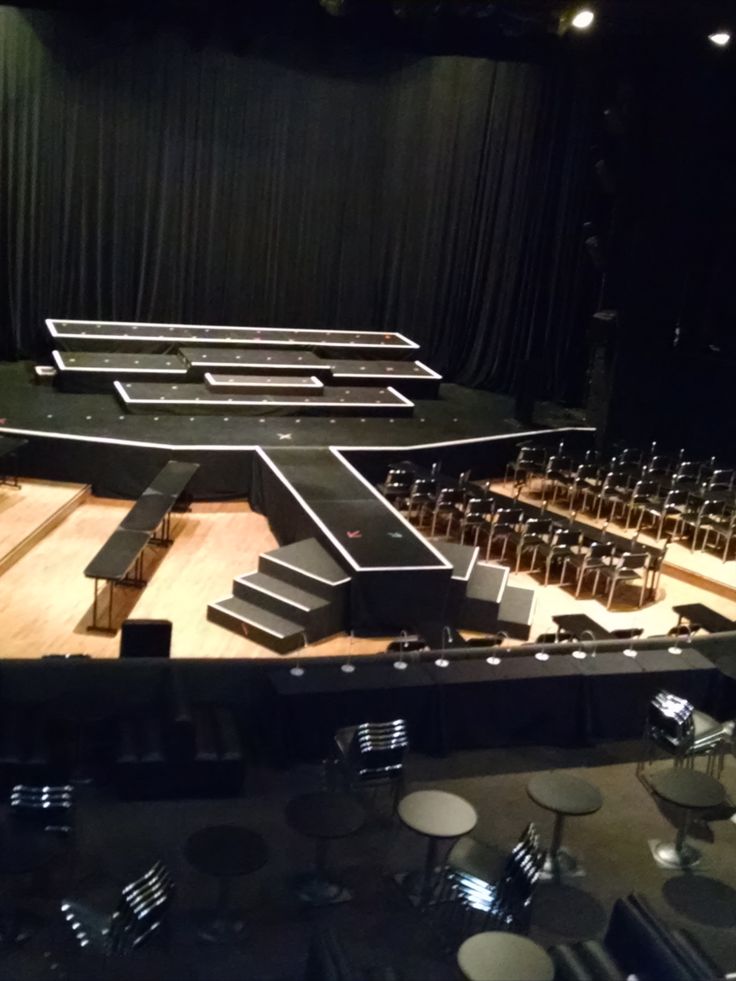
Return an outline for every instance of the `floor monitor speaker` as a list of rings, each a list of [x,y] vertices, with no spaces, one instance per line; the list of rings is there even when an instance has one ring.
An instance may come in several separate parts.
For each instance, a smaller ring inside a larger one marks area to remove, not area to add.
[[[172,630],[172,622],[167,620],[139,619],[128,619],[122,623],[119,654],[120,658],[168,658],[170,654]]]

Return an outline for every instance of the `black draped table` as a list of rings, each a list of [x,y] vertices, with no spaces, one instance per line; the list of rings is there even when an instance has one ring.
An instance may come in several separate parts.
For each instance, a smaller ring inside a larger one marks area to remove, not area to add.
[[[274,710],[285,760],[326,758],[330,755],[335,729],[364,721],[382,721],[401,717],[407,720],[412,747],[420,752],[439,753],[455,750],[519,744],[573,744],[592,740],[638,738],[642,733],[648,701],[662,687],[708,710],[716,696],[720,673],[707,659],[692,649],[676,656],[665,650],[644,650],[629,658],[620,652],[603,652],[580,661],[568,655],[553,655],[545,662],[530,656],[502,656],[500,665],[489,665],[483,658],[451,661],[448,667],[437,667],[432,660],[412,664],[398,672],[390,663],[370,663],[369,658],[355,658],[353,673],[342,673],[339,663],[310,667],[306,660],[304,674],[295,678],[286,666],[268,674],[275,700]]]

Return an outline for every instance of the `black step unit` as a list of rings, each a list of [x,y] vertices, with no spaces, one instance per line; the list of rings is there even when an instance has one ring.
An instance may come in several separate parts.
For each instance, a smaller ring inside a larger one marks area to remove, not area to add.
[[[309,538],[261,554],[258,567],[259,571],[286,583],[290,583],[315,595],[330,599],[340,598],[341,603],[345,603],[351,577],[315,538]]]
[[[311,643],[343,630],[345,626],[344,609],[338,597],[328,598],[316,595],[294,585],[260,572],[253,572],[235,579],[233,585],[234,595],[277,615],[302,624]]]
[[[285,654],[304,646],[304,627],[299,623],[283,618],[239,597],[232,596],[209,604],[207,611],[207,619],[267,648],[279,654]]]
[[[460,609],[459,618],[459,625],[467,629],[485,632],[492,632],[498,628],[499,613],[506,587],[509,571],[505,567],[477,562],[474,567],[468,581],[465,596]]]
[[[534,588],[507,585],[502,596],[497,625],[498,629],[506,632],[510,637],[520,640],[529,640],[536,602],[536,596]]]

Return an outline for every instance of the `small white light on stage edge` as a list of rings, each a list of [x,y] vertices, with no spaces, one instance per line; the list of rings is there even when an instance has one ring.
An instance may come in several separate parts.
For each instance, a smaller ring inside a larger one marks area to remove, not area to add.
[[[300,665],[296,665],[290,669],[290,675],[296,677],[302,677],[305,673],[304,669]]]
[[[405,670],[408,666],[407,662],[402,660],[398,660],[393,663],[393,667],[397,670]]]
[[[727,31],[718,31],[708,35],[708,38],[711,43],[719,47],[725,47],[731,42],[731,34]]]
[[[491,655],[486,658],[486,663],[492,666],[500,665],[501,661],[501,658],[495,655]]]
[[[631,647],[627,647],[622,651],[623,655],[628,657],[633,658],[637,657],[638,653],[635,648]]]
[[[675,640],[675,643],[668,648],[668,653],[675,655],[681,655],[683,652],[683,650]]]
[[[539,651],[534,654],[535,659],[541,661],[545,661],[549,660],[550,656],[546,651]]]
[[[571,652],[573,657],[580,660],[587,658],[587,652],[583,649],[577,649]]]
[[[579,30],[585,30],[592,26],[595,19],[595,15],[593,11],[588,8],[582,8],[576,12],[571,21],[571,26]]]
[[[340,669],[343,673],[350,674],[355,672],[355,667],[351,662],[346,662],[341,665]]]
[[[434,662],[435,666],[442,668],[448,668],[450,663],[447,658],[439,657]]]

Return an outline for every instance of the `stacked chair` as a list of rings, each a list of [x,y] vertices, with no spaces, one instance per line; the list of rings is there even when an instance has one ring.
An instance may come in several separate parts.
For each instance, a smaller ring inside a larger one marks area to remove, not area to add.
[[[449,941],[453,946],[466,937],[476,932],[488,929],[525,933],[529,927],[533,897],[543,867],[545,854],[540,846],[538,832],[531,823],[523,832],[518,842],[506,859],[499,875],[494,851],[471,836],[464,836],[457,841],[447,856],[438,899],[438,910]]]
[[[106,914],[82,902],[71,900],[64,901],[61,905],[62,914],[72,930],[80,948],[90,951],[105,959],[124,956],[143,945],[150,937],[161,930],[174,893],[174,883],[167,869],[159,860],[142,877],[122,888],[116,909],[112,913]]]
[[[637,768],[639,775],[643,772],[645,764],[653,761],[658,749],[673,758],[675,766],[694,766],[696,758],[702,756],[706,758],[708,772],[718,778],[723,770],[725,751],[734,745],[734,721],[720,722],[709,715],[696,709],[688,701],[665,690],[661,690],[654,695],[649,704],[644,730],[642,755]]]
[[[407,724],[402,718],[386,722],[365,722],[355,726],[340,728],[335,734],[336,762],[350,790],[375,789],[388,786],[391,792],[394,812],[404,789],[404,765],[409,746]]]

